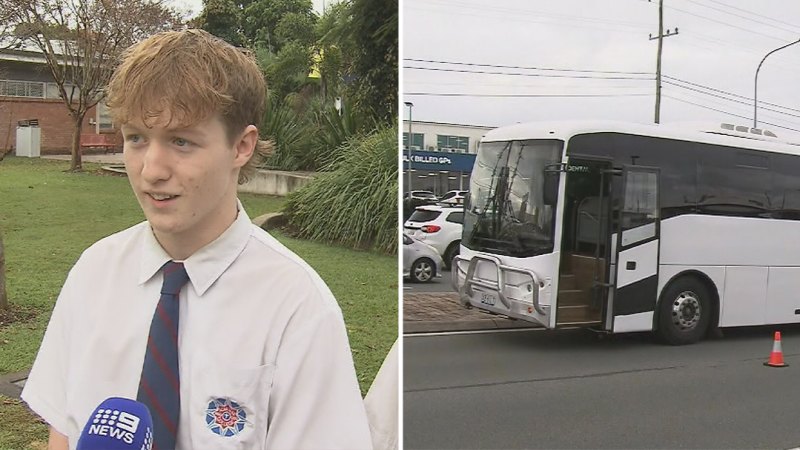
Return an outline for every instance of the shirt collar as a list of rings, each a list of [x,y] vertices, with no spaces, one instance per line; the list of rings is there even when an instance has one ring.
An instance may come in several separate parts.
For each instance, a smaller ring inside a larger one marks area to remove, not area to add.
[[[228,268],[244,249],[251,234],[251,222],[238,199],[237,206],[238,212],[236,220],[215,240],[193,254],[183,262],[195,292],[201,296],[224,272]],[[143,284],[152,278],[171,257],[166,252],[157,241],[151,227],[145,226],[144,231],[141,263],[140,267],[139,284]]]

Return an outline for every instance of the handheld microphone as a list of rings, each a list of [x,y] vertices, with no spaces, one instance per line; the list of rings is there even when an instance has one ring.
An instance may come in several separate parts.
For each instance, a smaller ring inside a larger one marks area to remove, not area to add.
[[[151,415],[147,407],[142,403],[126,398],[113,397],[105,400],[92,412],[79,438],[76,450],[151,450],[153,439],[153,423]]]

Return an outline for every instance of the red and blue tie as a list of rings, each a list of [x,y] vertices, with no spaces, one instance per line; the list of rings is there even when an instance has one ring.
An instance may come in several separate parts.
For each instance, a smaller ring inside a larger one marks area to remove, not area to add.
[[[170,261],[163,266],[163,284],[161,290],[161,295],[152,319],[137,399],[149,408],[153,419],[153,450],[175,450],[180,410],[180,384],[178,356],[179,292],[189,279],[183,264]]]

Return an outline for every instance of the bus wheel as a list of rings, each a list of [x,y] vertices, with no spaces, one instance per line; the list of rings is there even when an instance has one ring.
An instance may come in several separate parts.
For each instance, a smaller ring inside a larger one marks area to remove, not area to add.
[[[443,255],[444,267],[445,269],[450,270],[452,267],[452,262],[453,258],[459,254],[460,250],[460,239],[451,243],[446,250],[444,256]]]
[[[671,283],[664,292],[658,307],[658,327],[657,332],[662,341],[671,345],[682,345],[694,343],[700,340],[705,334],[709,325],[711,314],[710,295],[707,288],[703,284],[693,277],[681,277]]]

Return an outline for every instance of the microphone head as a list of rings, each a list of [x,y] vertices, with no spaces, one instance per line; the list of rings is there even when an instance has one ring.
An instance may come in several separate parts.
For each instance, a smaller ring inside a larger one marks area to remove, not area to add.
[[[105,400],[92,412],[79,438],[76,450],[151,450],[153,438],[153,424],[151,415],[147,407],[142,403],[126,398],[113,397]]]

